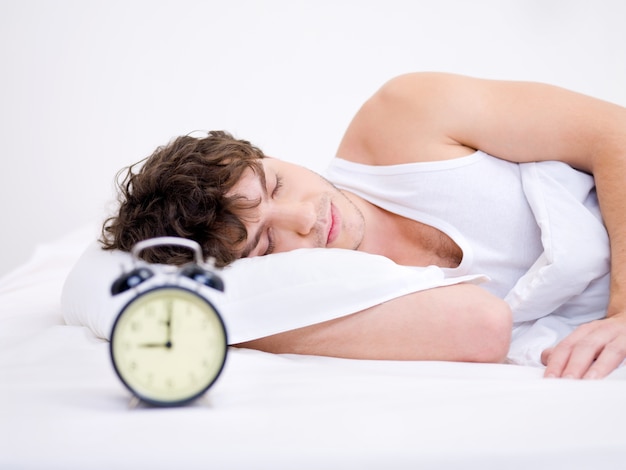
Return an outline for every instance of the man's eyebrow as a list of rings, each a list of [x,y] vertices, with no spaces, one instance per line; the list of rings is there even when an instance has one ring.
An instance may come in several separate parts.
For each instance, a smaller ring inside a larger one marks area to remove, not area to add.
[[[241,257],[244,258],[248,257],[253,250],[257,247],[264,232],[266,228],[266,224],[263,224],[259,229],[251,240],[246,246],[241,254]]]
[[[247,237],[251,240],[244,248],[241,254],[241,257],[244,258],[248,257],[253,250],[257,247],[266,228],[266,224],[264,222],[259,228],[253,237]],[[268,197],[267,187],[267,183],[264,169],[261,164],[257,176],[259,180],[262,189],[262,193],[261,202]]]

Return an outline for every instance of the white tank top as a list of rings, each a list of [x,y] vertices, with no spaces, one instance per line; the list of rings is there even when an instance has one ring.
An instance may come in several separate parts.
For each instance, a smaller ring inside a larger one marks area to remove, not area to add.
[[[337,158],[332,161],[325,176],[338,187],[349,191],[386,210],[437,228],[454,240],[463,252],[462,263],[456,268],[444,270],[450,275],[485,274],[493,279],[483,287],[502,298],[529,268],[542,252],[541,233],[524,194],[521,181],[519,165],[492,157],[482,152],[478,151],[466,157],[444,161],[378,166],[359,164]],[[476,217],[475,214],[486,214],[488,217]]]

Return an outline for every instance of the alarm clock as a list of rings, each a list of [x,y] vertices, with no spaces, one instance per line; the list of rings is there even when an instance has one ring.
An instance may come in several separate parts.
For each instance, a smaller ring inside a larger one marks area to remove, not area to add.
[[[174,237],[158,237],[136,243],[131,252],[134,265],[132,270],[123,274],[112,283],[111,294],[115,296],[126,292],[131,298],[119,311],[112,327],[110,343],[110,355],[116,374],[136,399],[151,405],[162,406],[177,406],[187,404],[203,395],[215,382],[221,373],[225,363],[228,347],[226,330],[219,312],[209,298],[213,294],[224,290],[223,281],[213,268],[204,266],[201,248],[195,241]],[[179,267],[164,265],[150,265],[140,259],[139,255],[144,249],[161,245],[176,245],[188,248],[195,252],[195,262]]]

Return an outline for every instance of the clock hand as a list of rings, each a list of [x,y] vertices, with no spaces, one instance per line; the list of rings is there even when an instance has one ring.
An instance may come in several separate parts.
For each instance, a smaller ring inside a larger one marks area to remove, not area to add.
[[[138,347],[147,348],[168,348],[168,349],[172,347],[172,345],[170,341],[165,342],[167,343],[142,343],[137,345]]]
[[[167,323],[166,321],[167,329],[167,342],[169,348],[172,344],[171,341],[172,320],[173,310],[173,305],[171,300],[168,304],[167,311]]]

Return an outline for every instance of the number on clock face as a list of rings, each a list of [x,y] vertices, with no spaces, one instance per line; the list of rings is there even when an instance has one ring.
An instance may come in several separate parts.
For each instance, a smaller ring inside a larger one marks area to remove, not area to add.
[[[226,333],[220,318],[210,303],[193,292],[177,287],[162,287],[144,293],[127,305],[118,318],[114,327],[111,342],[111,352],[116,371],[127,387],[142,399],[157,404],[176,404],[189,401],[203,393],[216,379],[223,366],[227,349]]]

